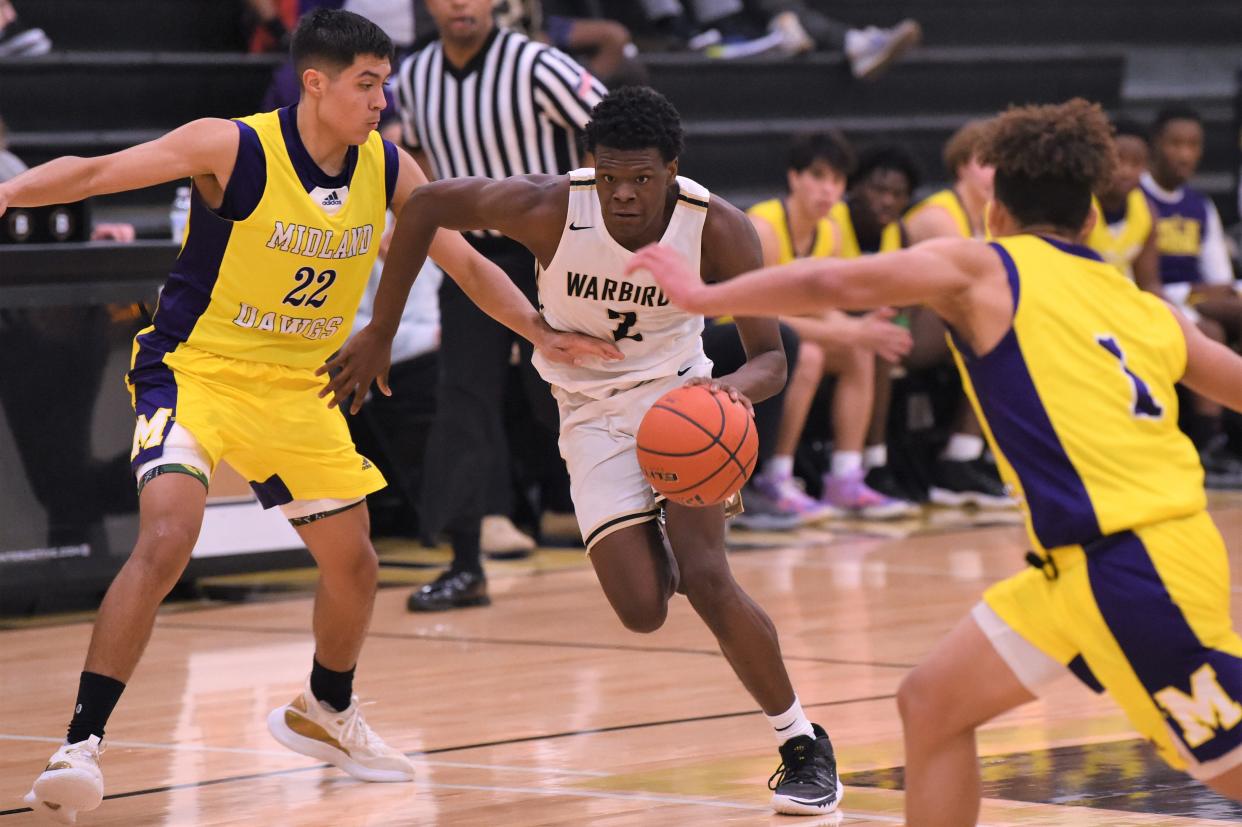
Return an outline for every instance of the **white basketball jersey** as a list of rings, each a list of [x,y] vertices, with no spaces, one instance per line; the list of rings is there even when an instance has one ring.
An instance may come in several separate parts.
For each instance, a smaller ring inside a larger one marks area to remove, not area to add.
[[[556,330],[581,332],[615,343],[625,356],[621,361],[600,361],[580,367],[547,362],[536,350],[532,363],[547,382],[566,390],[602,400],[617,390],[648,380],[672,376],[706,360],[702,347],[703,317],[672,306],[649,273],[641,271],[626,276],[625,268],[633,254],[614,240],[606,229],[596,189],[594,169],[586,168],[570,172],[570,191],[566,222],[555,256],[549,266],[538,271],[538,292],[541,311],[548,324]],[[690,179],[678,177],[679,196],[661,242],[684,255],[694,271],[700,269],[702,234],[710,196],[707,190]]]

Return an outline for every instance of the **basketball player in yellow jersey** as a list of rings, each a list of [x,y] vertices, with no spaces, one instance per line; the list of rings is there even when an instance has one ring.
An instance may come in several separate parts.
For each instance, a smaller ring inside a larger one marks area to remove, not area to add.
[[[1088,246],[1145,290],[1160,295],[1162,285],[1159,274],[1159,252],[1154,231],[1153,211],[1146,195],[1139,185],[1141,175],[1148,168],[1149,150],[1145,131],[1136,125],[1119,121],[1115,126],[1114,142],[1116,147],[1117,163],[1113,175],[1096,194],[1093,209],[1096,213],[1095,223],[1086,241]]]
[[[805,525],[833,516],[884,518],[898,515],[906,505],[876,492],[864,484],[862,455],[876,390],[876,355],[896,359],[909,349],[909,333],[888,321],[893,313],[886,310],[857,318],[839,312],[792,315],[781,320],[796,331],[800,340],[797,361],[788,383],[773,453],[751,480],[749,491],[780,509],[796,513]],[[844,137],[834,131],[796,135],[791,145],[787,170],[787,195],[754,205],[748,212],[760,240],[766,266],[806,257],[825,257],[838,254],[840,235],[829,217],[838,206],[854,164],[854,155]],[[808,495],[793,477],[794,455],[801,439],[815,395],[825,376],[836,376],[830,408],[834,441],[830,472],[824,476],[821,500]]]
[[[996,199],[988,215],[994,243],[962,239],[936,240],[905,251],[842,262],[802,261],[705,287],[675,254],[658,246],[638,252],[630,267],[651,272],[673,302],[695,312],[776,315],[797,307],[857,307],[924,302],[949,323],[960,368],[1006,478],[1023,496],[1032,567],[988,589],[982,600],[903,682],[897,695],[905,733],[906,818],[909,825],[974,825],[978,816],[980,789],[974,729],[1031,699],[1068,669],[1095,689],[1105,688],[1170,765],[1184,769],[1223,795],[1242,801],[1242,642],[1231,624],[1229,566],[1224,542],[1205,509],[1203,474],[1191,442],[1178,430],[1176,382],[1242,411],[1242,358],[1210,339],[1162,300],[1138,288],[1080,243],[1091,229],[1091,191],[1111,174],[1113,150],[1109,124],[1099,107],[1078,99],[1065,104],[1011,109],[990,126],[983,155],[996,165]]]
[[[222,458],[248,478],[265,508],[279,505],[321,568],[314,610],[315,655],[309,682],[293,701],[268,716],[268,730],[283,745],[369,781],[412,781],[413,765],[370,731],[352,694],[353,673],[370,618],[378,571],[364,497],[385,485],[380,473],[353,448],[343,418],[316,396],[328,381],[315,371],[343,343],[377,253],[387,207],[399,208],[424,178],[415,163],[374,132],[384,105],[382,85],[390,70],[392,43],[375,24],[348,12],[319,10],[302,19],[291,46],[304,89],[298,106],[234,121],[209,119],[192,122],[152,142],[100,158],[60,158],[0,185],[0,208],[60,203],[192,176],[194,187],[189,229],[150,327],[138,334],[129,382],[138,418],[132,458],[140,489],[140,529],[136,547],[105,596],[97,619],[65,745],[56,752],[26,799],[35,810],[65,823],[100,804],[103,788],[98,758],[105,725],[150,636],[158,606],[183,572],[202,523],[208,477]],[[617,354],[613,345],[551,331],[516,286],[455,234],[440,234],[431,253],[485,310],[534,342],[551,362]],[[359,335],[392,337],[393,331],[364,330]]]

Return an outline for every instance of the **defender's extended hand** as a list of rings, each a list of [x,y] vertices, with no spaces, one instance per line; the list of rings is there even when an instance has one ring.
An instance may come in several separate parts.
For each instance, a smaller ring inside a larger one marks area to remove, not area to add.
[[[621,352],[613,343],[582,334],[555,330],[544,322],[540,322],[540,334],[533,344],[550,362],[580,366],[588,363],[589,359],[599,359],[607,361],[615,361],[624,358]]]
[[[699,300],[705,287],[699,275],[692,270],[684,257],[672,248],[663,245],[653,244],[638,250],[630,260],[626,268],[627,275],[639,269],[649,271],[668,299],[675,305],[692,312],[702,312]]]
[[[331,374],[329,381],[318,395],[322,398],[331,394],[328,407],[336,407],[352,394],[351,415],[359,412],[373,380],[383,394],[392,396],[388,381],[391,358],[392,338],[376,331],[369,325],[359,330],[333,358],[316,370],[316,376]]]

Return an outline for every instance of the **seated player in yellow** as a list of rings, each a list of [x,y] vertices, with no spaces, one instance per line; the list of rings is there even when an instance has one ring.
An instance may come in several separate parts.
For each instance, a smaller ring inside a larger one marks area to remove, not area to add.
[[[303,84],[301,100],[295,107],[235,120],[196,120],[152,142],[99,158],[59,158],[0,185],[0,207],[39,206],[193,177],[193,199],[187,235],[164,289],[152,325],[137,335],[128,380],[138,418],[132,458],[140,489],[140,529],[136,546],[105,597],[97,619],[65,745],[57,751],[25,800],[38,811],[67,823],[100,804],[103,788],[98,759],[104,726],[144,651],[159,605],[183,572],[201,527],[208,478],[223,459],[248,478],[264,507],[280,506],[321,568],[314,610],[315,655],[309,682],[295,700],[269,715],[268,728],[280,743],[370,781],[411,781],[414,768],[403,754],[386,746],[366,725],[352,692],[353,673],[370,618],[378,572],[364,496],[386,484],[378,471],[354,449],[343,418],[316,395],[328,382],[316,369],[344,342],[377,253],[387,207],[398,209],[425,179],[416,163],[374,132],[385,104],[382,85],[389,73],[393,44],[376,25],[352,13],[320,10],[305,17],[293,37],[292,54]],[[438,234],[432,254],[486,311],[532,341],[551,362],[618,353],[611,344],[552,331],[504,273],[476,254],[458,234]]]
[[[933,238],[947,237],[986,238],[985,209],[993,194],[994,168],[980,158],[981,139],[986,132],[987,120],[965,122],[946,142],[942,155],[944,170],[952,179],[952,185],[932,194],[911,208],[905,215],[908,243],[912,245]],[[964,394],[960,400],[951,435],[932,470],[928,497],[934,504],[952,506],[971,505],[984,508],[1010,508],[1015,504],[1005,491],[994,463],[985,451],[981,426]],[[924,309],[915,309],[910,320],[916,348],[923,352],[923,358],[948,363],[952,358],[947,348],[943,320]]]
[[[798,359],[790,374],[772,456],[756,471],[745,494],[748,509],[756,498],[793,510],[805,525],[833,516],[886,518],[904,512],[904,505],[873,490],[863,480],[863,450],[876,389],[877,354],[895,359],[909,348],[909,333],[889,321],[890,309],[855,318],[838,311],[783,317],[781,321],[793,328],[799,339]],[[842,239],[832,219],[854,165],[854,153],[843,135],[835,131],[800,133],[791,143],[787,167],[787,195],[755,204],[748,212],[760,240],[765,265],[788,262],[802,257],[835,255]],[[794,458],[818,389],[826,376],[835,376],[831,402],[833,445],[829,472],[823,476],[823,498],[812,498],[794,478]]]
[[[1207,337],[1161,299],[1142,291],[1081,243],[1092,226],[1091,191],[1111,174],[1114,150],[1108,122],[1098,107],[1079,99],[1060,105],[1010,109],[990,127],[983,154],[996,164],[996,198],[988,217],[994,243],[965,239],[938,239],[905,251],[840,262],[805,260],[706,287],[675,253],[659,246],[638,252],[629,267],[651,272],[672,301],[694,312],[775,315],[798,309],[925,303],[950,325],[957,362],[1007,482],[1022,496],[1032,567],[991,587],[977,606],[904,681],[897,694],[906,738],[906,818],[910,825],[969,825],[977,820],[980,792],[974,729],[994,717],[1028,701],[1067,670],[1110,694],[1169,765],[1186,770],[1222,794],[1242,801],[1242,641],[1231,626],[1229,565],[1222,537],[1205,510],[1203,472],[1191,443],[1178,429],[1176,383],[1242,411],[1242,358]]]
[[[1148,167],[1149,151],[1146,134],[1142,128],[1130,122],[1120,121],[1115,124],[1114,140],[1117,158],[1114,173],[1097,191],[1093,209],[1096,213],[1094,225],[1086,240],[1087,245],[1144,289],[1161,295],[1162,285],[1159,274],[1159,257],[1152,204],[1140,186],[1141,177]]]

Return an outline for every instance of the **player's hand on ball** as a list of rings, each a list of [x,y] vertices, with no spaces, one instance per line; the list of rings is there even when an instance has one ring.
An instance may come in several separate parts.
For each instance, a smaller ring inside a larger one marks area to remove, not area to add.
[[[533,345],[551,362],[577,366],[588,365],[597,360],[608,361],[615,361],[623,358],[623,354],[613,343],[582,334],[555,330],[543,322],[540,328],[540,333]]]
[[[653,243],[637,251],[626,267],[627,275],[639,270],[648,270],[671,303],[691,312],[704,312],[700,302],[704,285],[699,275],[692,270],[684,257],[673,248]]]
[[[742,404],[753,417],[754,410],[752,402],[748,397],[734,386],[720,379],[709,377],[695,377],[686,382],[686,387],[697,386],[705,386],[712,392],[722,392],[728,395],[733,402]]]
[[[373,381],[384,395],[392,396],[388,381],[391,359],[392,339],[367,325],[354,335],[338,353],[324,365],[316,370],[316,375],[331,374],[328,384],[318,393],[320,398],[330,395],[329,408],[339,406],[352,394],[351,414],[358,413]]]

